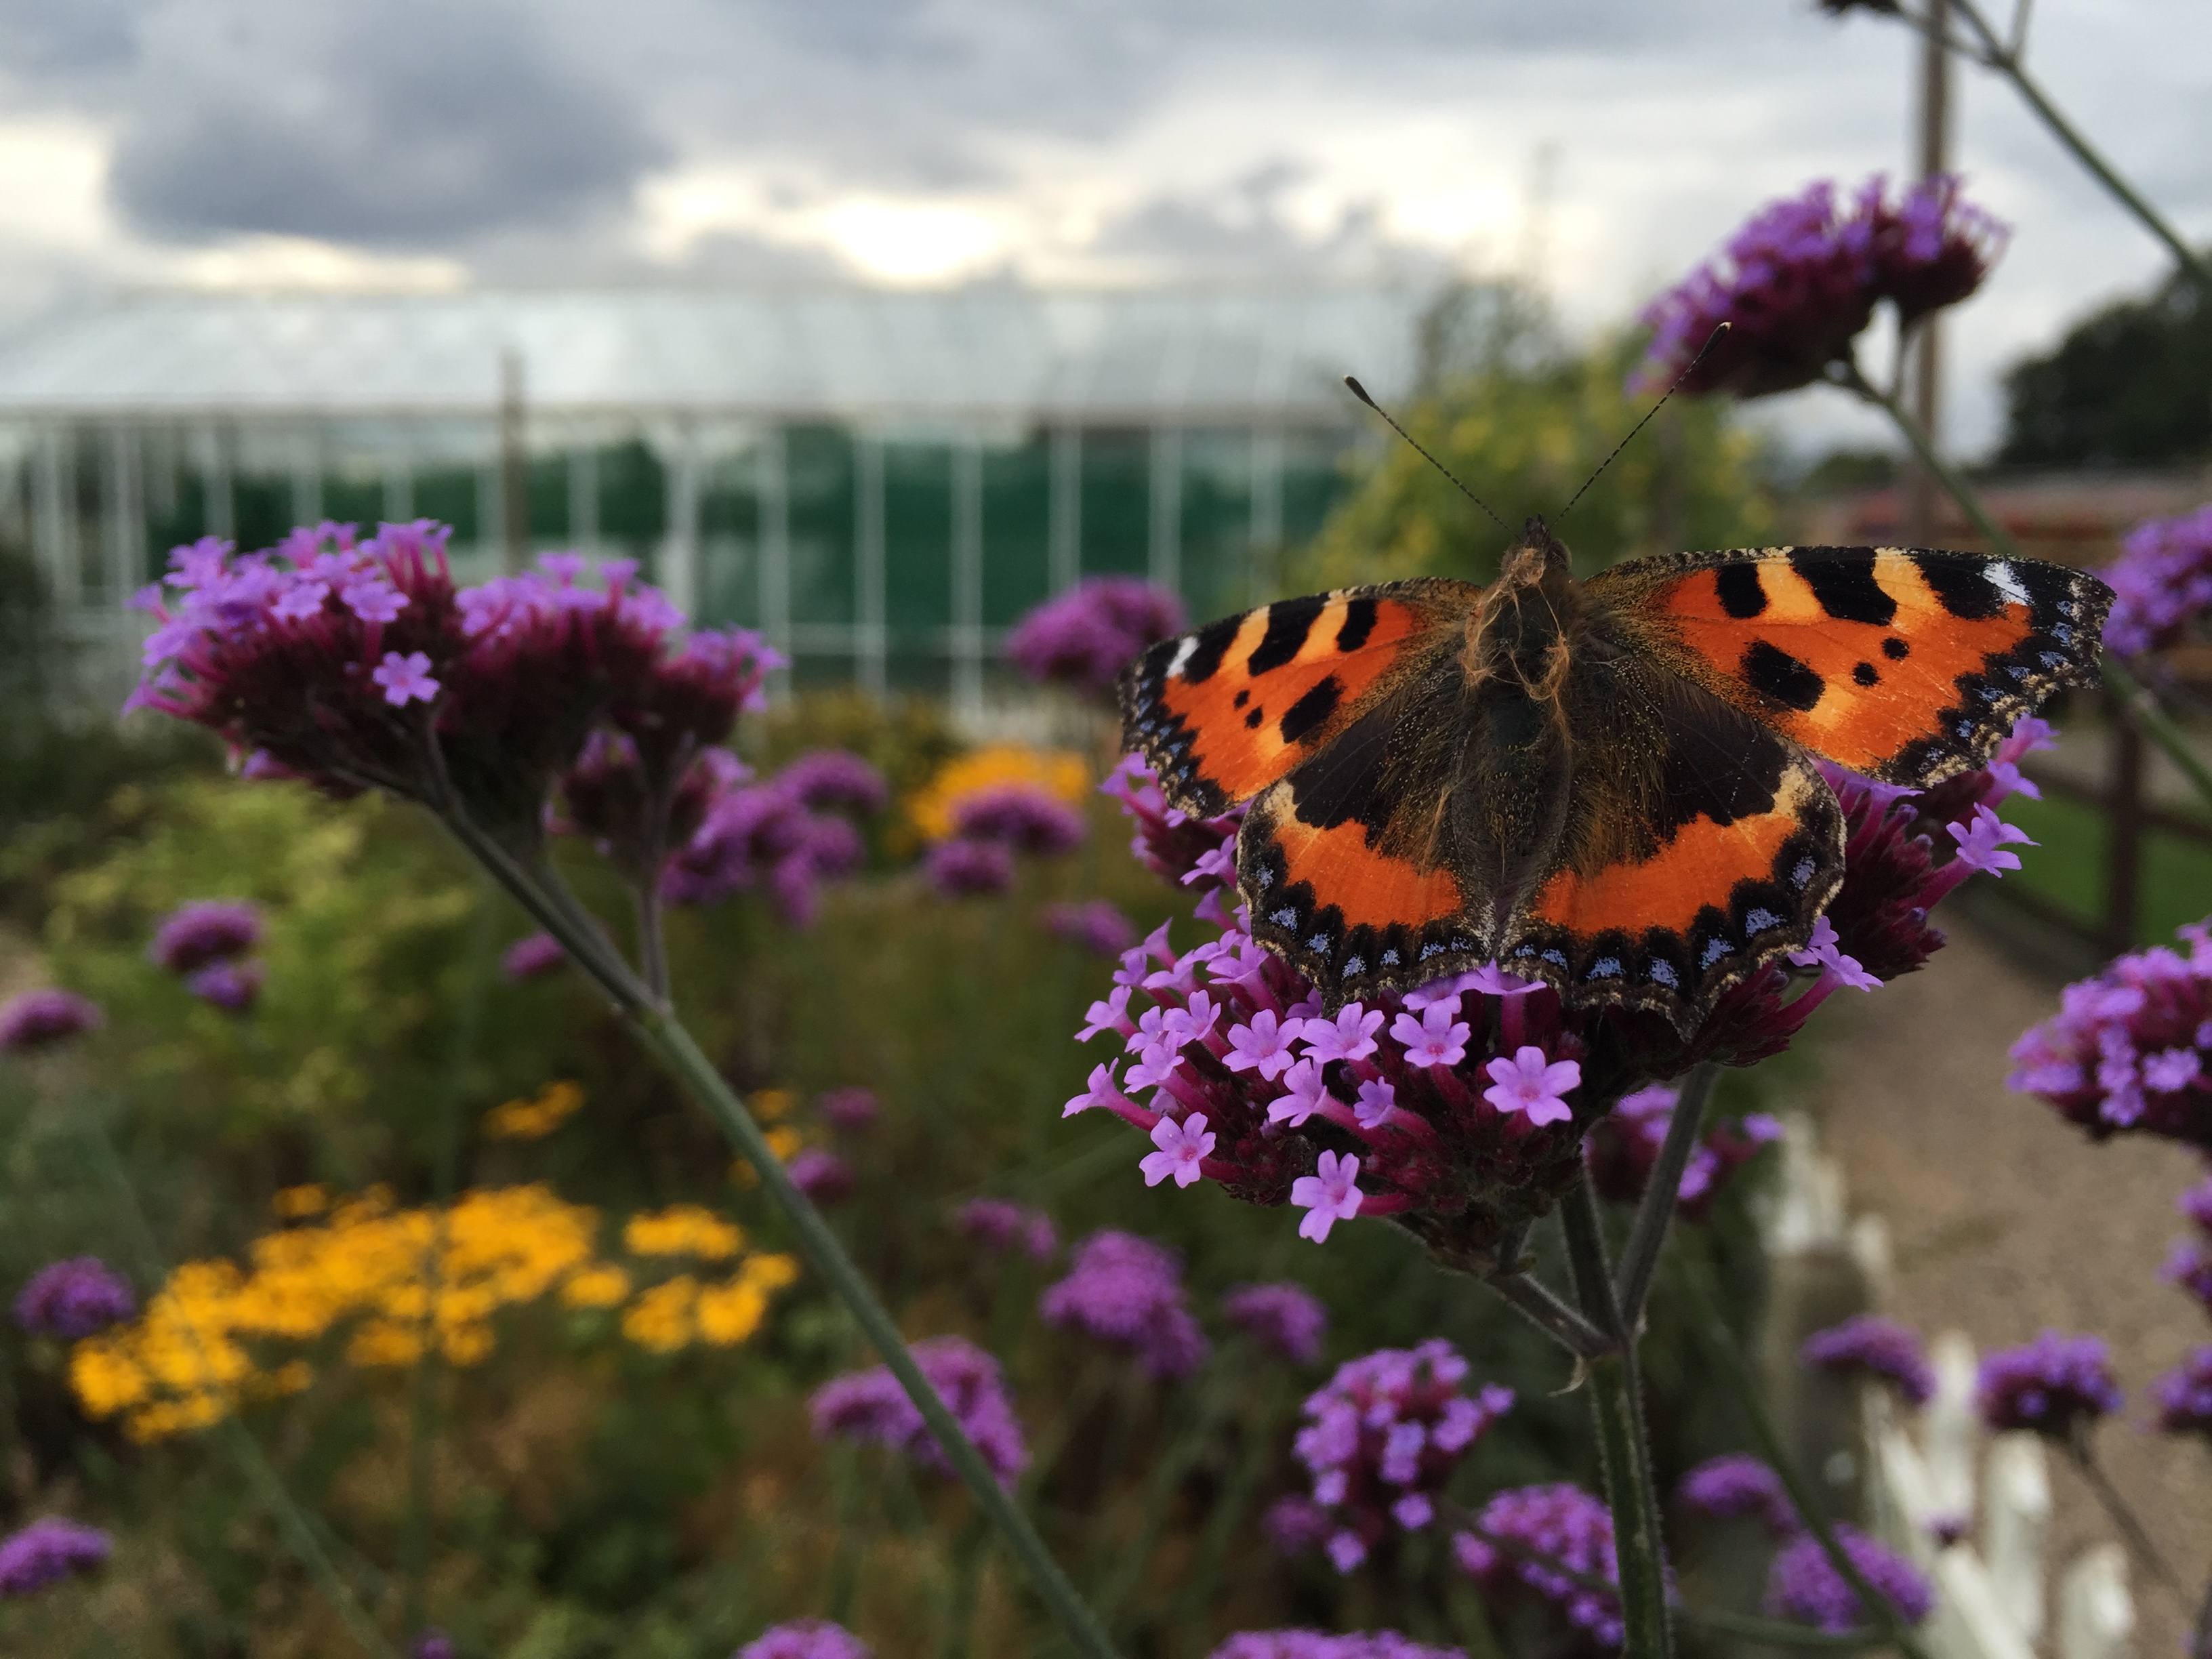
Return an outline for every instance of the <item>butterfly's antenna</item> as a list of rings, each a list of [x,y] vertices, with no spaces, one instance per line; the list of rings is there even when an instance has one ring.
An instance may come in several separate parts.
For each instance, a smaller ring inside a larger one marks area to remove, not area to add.
[[[1394,418],[1376,402],[1355,377],[1346,375],[1345,383],[1355,397],[1380,416],[1410,446],[1433,465],[1464,495],[1504,530],[1510,529],[1498,514],[1478,497],[1455,475],[1417,441]]]
[[[1668,390],[1584,483],[1558,516],[1562,520],[1595,481],[1660,410],[1728,331],[1732,325],[1723,320],[1717,325],[1699,352],[1680,372]]]

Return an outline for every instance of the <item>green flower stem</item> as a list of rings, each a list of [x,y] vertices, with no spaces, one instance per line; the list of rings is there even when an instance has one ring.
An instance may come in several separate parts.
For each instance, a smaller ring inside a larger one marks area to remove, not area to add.
[[[251,1431],[233,1410],[222,1416],[217,1427],[231,1454],[269,1509],[287,1544],[341,1620],[366,1650],[380,1659],[403,1659],[340,1573],[308,1517]],[[102,1167],[118,1194],[146,1273],[155,1283],[167,1282],[169,1269],[104,1122],[89,1113],[89,1134],[100,1155]],[[195,1348],[204,1351],[197,1329],[186,1320],[185,1328]]]
[[[790,1177],[751,1115],[684,1026],[671,1016],[647,1008],[629,1016],[640,1037],[715,1121],[738,1151],[750,1161],[769,1198],[782,1211],[799,1238],[801,1249],[846,1305],[915,1406],[954,1468],[1033,1580],[1036,1589],[1076,1649],[1090,1659],[1114,1659],[1114,1650],[1103,1629],[917,1364],[888,1311],[877,1298],[834,1231]]]
[[[2008,79],[2051,131],[2097,181],[2172,252],[2179,262],[2207,297],[2212,297],[2212,267],[2110,164],[2058,109],[2023,66],[2017,46],[2002,41],[1972,0],[1950,0],[1950,4],[1966,19],[1983,42],[1982,62]]]
[[[2086,1432],[2065,1449],[2109,1518],[2123,1534],[2139,1564],[2179,1597],[2187,1595],[2178,1573],[2160,1551],[2137,1515],[2118,1491],[2096,1456]]]
[[[1651,1171],[1619,1266],[1615,1294],[1626,1331],[1632,1335],[1640,1330],[1651,1279],[1666,1234],[1677,1206],[1682,1178],[1698,1138],[1717,1074],[1717,1066],[1709,1060],[1694,1067],[1682,1089],[1659,1153]]]
[[[1936,453],[1929,439],[1896,399],[1871,385],[1854,364],[1843,364],[1837,384],[1885,410],[1924,466],[1967,514],[1995,550],[2010,559],[2026,557],[2019,544],[1989,512],[1970,484]],[[2190,781],[2208,805],[2212,807],[2212,769],[2193,752],[2181,732],[2148,691],[2125,666],[2107,652],[2102,660],[2102,676],[2126,714],[2163,750]]]
[[[1706,1348],[1714,1370],[1737,1399],[1762,1453],[1779,1477],[1802,1522],[1819,1542],[1837,1572],[1856,1595],[1862,1610],[1877,1621],[1881,1634],[1908,1659],[1931,1659],[1928,1650],[1890,1601],[1875,1588],[1842,1545],[1812,1489],[1788,1451],[1707,1284],[1703,1267],[1686,1263],[1680,1277],[1691,1315],[1691,1327]]]
[[[1641,1401],[1641,1380],[1633,1338],[1624,1330],[1595,1196],[1585,1180],[1567,1194],[1562,1206],[1571,1274],[1587,1318],[1617,1340],[1613,1353],[1583,1363],[1599,1439],[1604,1483],[1613,1525],[1627,1659],[1668,1659],[1673,1651],[1663,1539]]]

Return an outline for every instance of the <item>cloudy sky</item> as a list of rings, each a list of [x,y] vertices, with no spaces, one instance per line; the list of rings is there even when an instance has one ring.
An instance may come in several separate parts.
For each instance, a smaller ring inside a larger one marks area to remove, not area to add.
[[[998,276],[1047,283],[1434,279],[1450,270],[1534,275],[1576,331],[1615,323],[1710,249],[1748,209],[1824,173],[1852,179],[1906,162],[1916,47],[1893,24],[1827,20],[1805,0],[0,0],[0,326],[19,329],[122,285],[390,286],[735,279],[943,283]],[[2004,266],[1956,326],[1953,441],[1970,450],[1996,430],[1998,370],[2094,300],[2143,285],[2161,270],[2160,250],[2097,194],[2000,83],[1962,70],[1959,155],[1977,196],[2017,227]],[[2212,9],[2197,0],[2038,0],[2029,60],[2080,123],[2192,234],[2212,237]],[[1776,412],[1808,443],[1864,431],[1814,391]]]

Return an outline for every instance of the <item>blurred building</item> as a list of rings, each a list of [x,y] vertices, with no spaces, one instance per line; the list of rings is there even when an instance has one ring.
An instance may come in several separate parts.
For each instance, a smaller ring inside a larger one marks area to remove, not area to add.
[[[1198,615],[1233,609],[1271,590],[1278,553],[1310,536],[1346,483],[1345,450],[1372,432],[1340,383],[1352,371],[1384,394],[1412,384],[1419,296],[1386,291],[1059,294],[991,286],[938,294],[812,289],[481,292],[410,295],[162,294],[119,299],[53,322],[0,352],[0,542],[29,552],[46,576],[60,625],[112,677],[132,671],[140,623],[123,601],[161,568],[170,546],[209,533],[265,547],[296,522],[433,517],[453,524],[458,574],[471,580],[556,547],[634,557],[695,616],[759,628],[794,659],[793,679],[943,693],[975,707],[994,673],[998,635],[1030,605],[1093,573],[1141,573],[1178,588]]]

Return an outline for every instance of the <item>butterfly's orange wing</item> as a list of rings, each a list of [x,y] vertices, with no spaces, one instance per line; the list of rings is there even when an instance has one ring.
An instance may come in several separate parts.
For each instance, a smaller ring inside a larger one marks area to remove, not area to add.
[[[1883,781],[1919,787],[1984,763],[2012,725],[2061,686],[2091,684],[2111,592],[2094,578],[2055,564],[1967,553],[1888,548],[1798,547],[1667,556],[1627,562],[1592,578],[1584,586],[1625,616],[1653,659],[1714,692],[1812,752]]]

